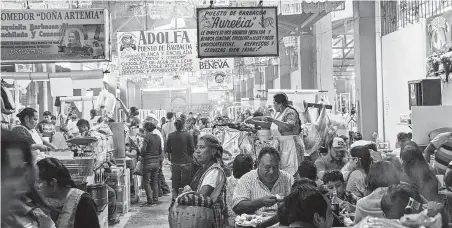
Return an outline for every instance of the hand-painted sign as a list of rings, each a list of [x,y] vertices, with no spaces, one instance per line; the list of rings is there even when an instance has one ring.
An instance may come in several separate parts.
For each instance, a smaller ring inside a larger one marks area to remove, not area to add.
[[[197,8],[197,15],[198,41],[198,50],[199,58],[239,57],[276,56],[279,54],[277,13],[277,7],[237,7],[235,8]]]
[[[178,29],[176,30],[162,30],[146,31],[124,32],[118,32],[118,39],[119,67],[121,76],[129,76],[133,77],[138,75],[161,74],[175,74],[183,72],[193,72],[199,69],[196,51],[196,30],[192,29]]]
[[[104,9],[80,9],[36,10],[26,9],[28,10],[2,10],[1,15],[1,59],[3,63],[46,62],[58,62],[67,61],[71,62],[102,61],[109,60],[110,53],[109,48],[109,38],[108,11]]]

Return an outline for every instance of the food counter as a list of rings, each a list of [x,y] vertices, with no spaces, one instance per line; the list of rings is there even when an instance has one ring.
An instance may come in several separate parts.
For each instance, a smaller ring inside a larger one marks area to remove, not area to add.
[[[106,154],[111,153],[112,136],[107,137],[95,138],[90,137],[69,139],[67,142],[70,148],[61,149],[49,153],[49,156],[59,159],[66,167],[69,171],[71,176],[78,188],[87,192],[91,195],[96,204],[101,228],[108,227],[108,192],[106,182],[109,176],[105,172],[104,164],[107,160],[108,155]]]

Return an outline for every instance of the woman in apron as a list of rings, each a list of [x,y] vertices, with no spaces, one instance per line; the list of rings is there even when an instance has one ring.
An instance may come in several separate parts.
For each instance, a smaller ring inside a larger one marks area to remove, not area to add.
[[[38,122],[39,118],[38,112],[35,109],[27,107],[20,112],[17,116],[21,122],[21,124],[14,127],[12,131],[15,136],[25,141],[31,145],[31,149],[34,157],[37,161],[48,156],[44,153],[52,149],[57,149],[55,146],[48,142],[43,140],[35,128]]]
[[[76,188],[76,186],[70,175],[68,170],[58,159],[49,157],[41,160],[37,162],[38,174],[36,185],[40,193],[44,198],[44,202],[57,210],[50,212],[50,215],[57,228],[100,228],[96,205],[90,194]]]
[[[301,131],[301,123],[298,112],[294,108],[289,105],[288,96],[284,93],[279,93],[274,96],[273,104],[276,111],[275,117],[265,117],[264,120],[271,123],[270,129],[274,138],[278,139],[279,143],[279,149],[281,157],[280,169],[285,171],[292,175],[295,175],[297,171],[299,163],[303,160],[304,154],[304,145],[300,135]]]

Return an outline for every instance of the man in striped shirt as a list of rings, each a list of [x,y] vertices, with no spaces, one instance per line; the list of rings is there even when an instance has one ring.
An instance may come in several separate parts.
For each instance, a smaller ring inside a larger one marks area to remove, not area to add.
[[[435,157],[434,166],[438,173],[444,175],[447,169],[448,164],[452,161],[452,132],[439,133],[434,139],[433,138],[427,147],[424,151],[424,157],[427,162],[430,163],[430,156],[435,153]]]
[[[258,158],[258,166],[257,170],[253,170],[241,177],[236,186],[234,192],[231,206],[236,214],[241,214],[245,213],[249,214],[253,214],[257,212],[262,212],[266,210],[277,210],[277,203],[281,201],[282,197],[286,196],[290,193],[291,187],[294,182],[293,176],[286,172],[281,170],[279,166],[280,162],[280,157],[278,151],[271,147],[264,147],[260,152]]]

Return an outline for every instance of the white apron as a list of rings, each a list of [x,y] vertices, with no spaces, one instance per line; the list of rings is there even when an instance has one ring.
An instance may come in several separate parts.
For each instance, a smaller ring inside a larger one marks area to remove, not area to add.
[[[290,135],[284,136],[280,133],[277,124],[272,123],[270,129],[273,137],[279,141],[279,150],[281,162],[280,163],[280,169],[285,171],[294,176],[298,169],[298,161],[296,144],[294,140],[294,135]],[[283,113],[279,114],[275,114],[275,119],[280,121],[284,118],[285,113],[288,109],[286,108]]]
[[[17,125],[16,127],[21,127],[25,128],[29,132],[32,137],[32,138],[36,145],[37,144],[43,145],[44,143],[41,137],[35,128],[30,130],[25,127],[21,125]],[[33,157],[35,158],[35,162],[36,162],[46,157],[49,157],[44,153],[42,152],[38,149],[34,150],[32,150]]]

